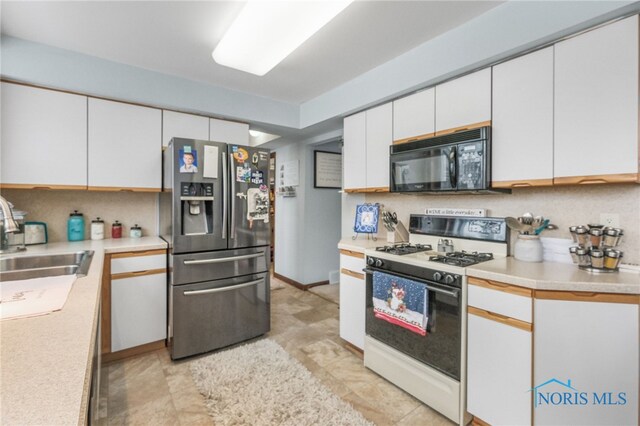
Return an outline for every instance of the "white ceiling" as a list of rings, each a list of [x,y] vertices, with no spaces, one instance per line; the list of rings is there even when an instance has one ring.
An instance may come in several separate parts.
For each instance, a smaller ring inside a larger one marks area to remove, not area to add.
[[[344,83],[453,28],[458,26],[498,5],[500,1],[356,1],[265,76],[260,77],[218,65],[211,59],[211,52],[242,7],[244,2],[214,1],[43,1],[4,1],[0,3],[1,27],[3,34],[172,75],[282,101],[300,104]]]

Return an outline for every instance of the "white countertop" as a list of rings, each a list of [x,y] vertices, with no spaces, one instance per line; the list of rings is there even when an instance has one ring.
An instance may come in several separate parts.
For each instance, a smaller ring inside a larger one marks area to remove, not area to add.
[[[61,253],[91,249],[95,252],[87,275],[75,281],[64,308],[60,311],[36,317],[2,321],[0,325],[0,364],[1,370],[0,399],[0,418],[3,424],[85,424],[91,379],[91,371],[97,327],[104,254],[110,253],[168,248],[166,243],[160,237],[144,237],[135,239],[126,238],[95,241],[68,242],[29,246],[26,252],[6,255],[6,257]]]
[[[548,262],[537,263],[518,261],[511,256],[477,264],[466,268],[466,274],[470,276],[487,279],[539,290],[549,290],[579,292],[595,292],[629,294],[640,294],[640,274],[631,272],[624,272],[596,274],[581,270],[577,266],[568,264]]]
[[[388,245],[386,239],[381,239],[379,238],[375,241],[371,239],[367,239],[363,236],[355,240],[349,238],[341,239],[338,244],[338,248],[363,253],[367,249],[373,248],[381,246]]]

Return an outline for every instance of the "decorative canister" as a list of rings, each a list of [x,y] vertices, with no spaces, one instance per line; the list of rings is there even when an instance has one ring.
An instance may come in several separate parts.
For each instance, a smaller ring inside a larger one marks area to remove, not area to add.
[[[130,228],[130,237],[133,238],[140,238],[142,235],[142,228],[136,224]]]
[[[68,225],[67,233],[68,235],[68,241],[80,241],[84,240],[84,235],[85,223],[83,214],[74,209],[74,212],[70,214],[67,225]]]
[[[111,237],[115,239],[116,238],[121,238],[122,236],[122,225],[117,219],[112,225],[111,233]]]
[[[521,234],[516,241],[514,248],[514,255],[515,259],[528,262],[542,262],[543,258],[543,248],[539,236],[535,235],[525,235]]]
[[[104,239],[104,221],[100,219],[100,217],[95,218],[97,219],[92,220],[91,225],[91,240],[100,240]]]

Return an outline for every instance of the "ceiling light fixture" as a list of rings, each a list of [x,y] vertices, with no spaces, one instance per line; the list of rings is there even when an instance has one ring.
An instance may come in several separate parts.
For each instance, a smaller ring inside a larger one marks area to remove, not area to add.
[[[353,0],[331,1],[281,1],[249,0],[245,6],[212,53],[213,59],[219,64],[261,76],[267,73],[350,4]]]
[[[261,133],[261,132],[254,130],[250,129],[249,132],[250,136],[255,137],[259,136]]]

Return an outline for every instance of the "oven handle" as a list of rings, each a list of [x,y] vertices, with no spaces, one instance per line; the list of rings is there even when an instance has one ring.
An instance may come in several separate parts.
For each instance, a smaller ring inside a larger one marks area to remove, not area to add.
[[[374,272],[381,272],[402,277],[410,280],[419,282],[425,285],[426,288],[432,291],[453,297],[458,298],[460,291],[461,290],[457,289],[449,290],[434,286],[426,281],[411,276],[396,272],[392,272],[380,270],[369,268],[364,268],[363,271],[368,274],[372,274]]]

